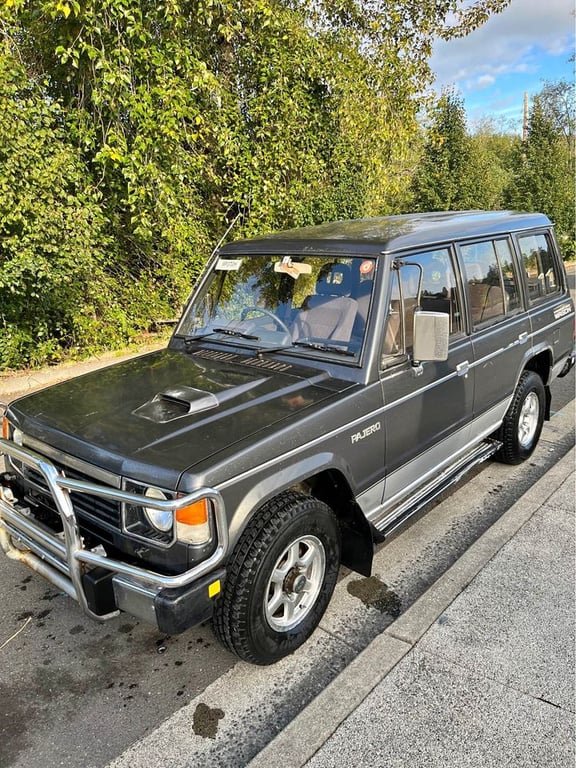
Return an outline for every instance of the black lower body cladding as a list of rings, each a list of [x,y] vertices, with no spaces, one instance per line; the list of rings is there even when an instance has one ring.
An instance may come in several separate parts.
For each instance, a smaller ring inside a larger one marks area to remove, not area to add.
[[[211,619],[217,601],[225,581],[226,569],[220,569],[196,581],[192,584],[178,589],[164,589],[159,592],[154,601],[154,608],[157,624],[160,631],[167,634],[177,634]]]

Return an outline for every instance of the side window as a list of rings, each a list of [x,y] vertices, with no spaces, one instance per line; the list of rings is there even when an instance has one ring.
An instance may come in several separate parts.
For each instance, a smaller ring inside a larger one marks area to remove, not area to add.
[[[422,310],[446,313],[450,318],[450,334],[452,338],[463,333],[461,302],[449,249],[439,249],[434,251],[412,255],[405,258],[405,264],[391,275],[392,285],[390,304],[383,350],[384,356],[395,355],[404,355],[411,352],[413,333],[413,317],[418,304],[418,289],[421,271],[414,265],[419,264],[422,268],[422,279],[420,299],[420,306]]]
[[[520,294],[518,277],[514,260],[510,244],[508,240],[497,240],[495,244],[497,256],[501,269],[505,294],[505,303],[507,312],[512,313],[521,309],[522,302]]]
[[[561,287],[561,283],[550,240],[545,234],[537,234],[533,235],[522,235],[518,237],[518,241],[527,278],[529,298],[531,302],[536,301],[551,294],[557,293]]]
[[[520,293],[511,250],[508,240],[503,239],[460,246],[470,302],[473,329],[498,322],[507,315],[519,310],[521,306]]]
[[[400,285],[400,271],[393,271],[390,276],[391,282],[391,297],[388,312],[387,322],[382,353],[382,358],[384,359],[392,355],[401,355],[405,354],[403,341],[404,335],[404,314],[402,311],[402,307]]]

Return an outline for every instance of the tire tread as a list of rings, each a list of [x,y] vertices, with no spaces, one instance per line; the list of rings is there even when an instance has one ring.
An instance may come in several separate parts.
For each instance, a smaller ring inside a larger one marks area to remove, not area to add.
[[[223,592],[216,605],[212,622],[214,631],[221,644],[244,660],[261,665],[263,660],[252,652],[245,610],[250,592],[250,579],[246,577],[255,575],[266,552],[279,534],[297,514],[306,514],[306,507],[313,508],[321,504],[331,513],[330,508],[315,498],[295,491],[286,491],[266,503],[251,520],[239,539],[227,567],[227,575]]]
[[[508,410],[496,435],[497,439],[502,442],[502,446],[496,455],[501,462],[513,465],[520,463],[531,454],[537,443],[540,435],[541,424],[536,434],[533,442],[529,449],[521,449],[518,443],[517,433],[518,427],[517,416],[522,403],[529,391],[535,388],[539,391],[541,390],[540,405],[542,412],[543,406],[544,390],[542,380],[538,374],[530,370],[525,370],[521,375]]]

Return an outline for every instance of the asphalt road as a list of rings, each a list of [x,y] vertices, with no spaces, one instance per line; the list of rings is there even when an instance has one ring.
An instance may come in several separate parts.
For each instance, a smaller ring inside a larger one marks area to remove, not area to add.
[[[149,627],[125,616],[99,626],[83,616],[75,603],[27,569],[2,557],[0,563],[0,762],[1,768],[43,768],[62,765],[100,768],[205,689],[220,682],[226,691],[226,673],[235,674],[236,659],[217,644],[208,625],[175,637],[164,637]],[[516,468],[489,462],[444,497],[408,529],[378,551],[374,576],[369,579],[342,572],[339,594],[323,623],[325,646],[316,656],[305,648],[283,663],[282,672],[274,686],[274,707],[264,702],[258,684],[263,670],[241,665],[251,704],[235,715],[234,749],[216,753],[218,718],[202,709],[191,726],[206,737],[207,752],[200,764],[234,768],[244,764],[364,647],[427,589],[511,504],[574,444],[573,421],[565,418],[562,426],[556,429],[554,418],[544,433],[540,446],[528,462]],[[553,386],[553,411],[558,411],[574,398],[574,372]],[[240,693],[233,688],[227,694],[231,712]],[[274,680],[274,669],[267,673],[267,684]],[[257,730],[248,726],[257,720]]]
[[[208,625],[175,637],[164,637],[150,627],[124,616],[100,626],[84,617],[75,603],[25,568],[0,556],[0,768],[51,768],[55,766],[101,768],[187,703],[192,702],[210,686],[223,700],[222,710],[211,710],[199,702],[190,727],[204,738],[205,750],[192,764],[233,768],[243,765],[304,707],[363,648],[426,590],[509,506],[574,444],[573,416],[556,428],[554,417],[531,461],[514,468],[488,462],[438,501],[425,515],[376,553],[374,576],[367,580],[344,571],[319,633],[303,649],[273,668],[264,670],[240,663],[216,642]],[[576,381],[573,372],[553,385],[553,413],[573,401]],[[573,291],[575,275],[571,270],[568,277]]]

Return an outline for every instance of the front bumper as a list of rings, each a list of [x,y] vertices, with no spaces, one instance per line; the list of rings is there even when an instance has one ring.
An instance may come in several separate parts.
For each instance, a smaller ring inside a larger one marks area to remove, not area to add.
[[[214,552],[205,560],[183,573],[169,576],[107,557],[103,552],[86,549],[81,536],[70,493],[81,493],[135,505],[141,504],[142,499],[138,495],[84,481],[67,478],[46,458],[28,448],[24,448],[0,438],[0,453],[22,462],[43,475],[62,522],[63,534],[57,534],[30,515],[26,507],[20,506],[11,497],[11,493],[0,485],[0,545],[9,558],[22,562],[42,575],[59,589],[78,601],[86,614],[100,621],[110,619],[122,611],[154,624],[164,633],[180,632],[210,617],[215,599],[219,594],[225,571],[220,567],[228,548],[228,532],[224,506],[221,495],[213,489],[205,488],[180,498],[167,501],[146,500],[147,506],[173,511],[204,498],[209,498],[213,508],[217,542]]]

